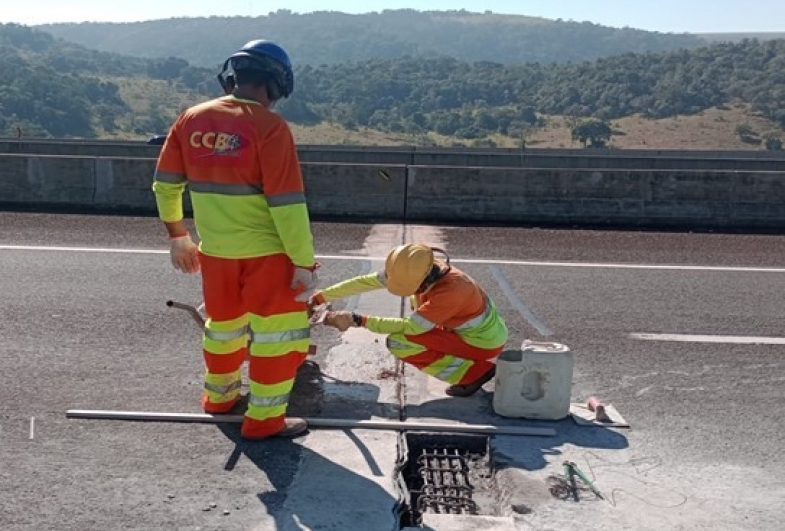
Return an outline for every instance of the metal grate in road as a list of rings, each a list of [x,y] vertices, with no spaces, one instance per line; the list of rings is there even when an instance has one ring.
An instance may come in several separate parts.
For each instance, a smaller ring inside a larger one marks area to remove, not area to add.
[[[421,454],[417,459],[417,469],[423,485],[417,494],[417,509],[418,513],[465,514],[478,515],[478,507],[472,496],[474,489],[470,483],[468,460],[458,449],[434,448],[432,449],[423,449]]]

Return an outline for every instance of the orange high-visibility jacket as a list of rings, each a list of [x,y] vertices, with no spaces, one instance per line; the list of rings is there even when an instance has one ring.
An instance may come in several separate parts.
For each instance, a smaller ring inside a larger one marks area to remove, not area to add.
[[[207,255],[225,258],[247,258],[286,253],[296,266],[311,267],[315,261],[313,243],[301,171],[291,130],[283,119],[257,102],[226,96],[192,107],[180,115],[168,135],[158,160],[153,186],[160,218],[167,223],[183,219],[182,194],[188,184],[201,251]]]
[[[413,313],[407,317],[399,318],[368,316],[363,325],[373,332],[385,334],[402,333],[409,335],[418,335],[435,328],[452,330],[468,344],[480,348],[490,349],[505,345],[508,338],[508,331],[505,321],[499,314],[493,301],[477,283],[473,278],[453,266],[450,271],[425,292],[416,294],[410,298]],[[321,303],[337,300],[386,287],[386,274],[381,271],[350,279],[326,288],[316,295],[316,302]]]

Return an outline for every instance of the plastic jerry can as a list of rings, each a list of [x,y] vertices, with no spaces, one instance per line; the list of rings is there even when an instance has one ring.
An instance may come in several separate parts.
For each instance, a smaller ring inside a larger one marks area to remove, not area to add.
[[[549,342],[536,342],[525,340],[519,350],[505,350],[498,355],[493,402],[494,411],[498,414],[506,417],[556,420],[564,418],[569,415],[573,372],[573,356],[568,347],[562,344]]]

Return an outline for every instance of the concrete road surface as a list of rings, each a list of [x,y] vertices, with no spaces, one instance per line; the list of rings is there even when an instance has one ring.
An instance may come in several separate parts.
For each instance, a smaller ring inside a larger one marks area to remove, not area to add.
[[[315,223],[314,232],[324,285],[381,267],[386,250],[402,242],[424,241],[447,249],[456,265],[475,277],[495,300],[510,328],[510,348],[527,338],[568,344],[575,356],[572,396],[576,404],[594,395],[617,407],[632,429],[580,427],[571,419],[555,422],[504,419],[492,412],[493,382],[471,399],[445,397],[444,385],[410,369],[401,369],[384,349],[384,338],[356,329],[343,337],[332,329],[314,329],[318,353],[301,369],[289,412],[310,417],[440,422],[556,428],[556,437],[495,436],[490,440],[496,474],[479,494],[481,516],[424,515],[423,529],[650,530],[744,530],[781,528],[785,482],[783,388],[785,381],[785,236],[333,224]],[[316,429],[296,441],[241,442],[236,425],[66,419],[68,409],[124,410],[197,413],[202,374],[199,329],[184,313],[165,307],[165,300],[199,303],[199,279],[172,271],[162,228],[156,219],[142,218],[0,213],[0,403],[0,529],[7,530],[396,530],[415,523],[406,506],[407,492],[395,479],[408,439],[397,431]],[[582,488],[576,502],[551,493],[565,460],[573,461],[592,478],[603,499]],[[367,313],[401,316],[401,300],[382,292],[349,300],[346,305]]]

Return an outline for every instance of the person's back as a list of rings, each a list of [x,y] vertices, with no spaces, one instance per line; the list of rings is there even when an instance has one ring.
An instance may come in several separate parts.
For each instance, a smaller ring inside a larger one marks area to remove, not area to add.
[[[183,113],[173,127],[158,169],[165,172],[172,157],[172,167],[182,163],[187,177],[196,227],[201,239],[200,250],[206,255],[233,258],[261,256],[284,252],[284,246],[271,214],[268,197],[290,193],[302,193],[302,178],[291,131],[283,118],[256,102],[230,95],[195,106]]]

